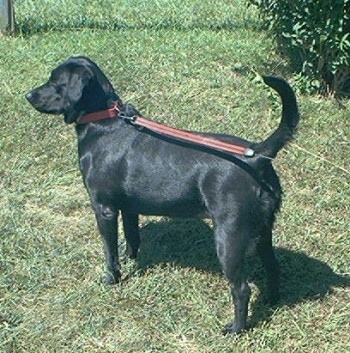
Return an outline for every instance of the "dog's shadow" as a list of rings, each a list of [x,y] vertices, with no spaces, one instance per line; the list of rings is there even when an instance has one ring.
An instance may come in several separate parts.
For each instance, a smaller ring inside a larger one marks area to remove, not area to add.
[[[137,271],[142,273],[157,265],[170,263],[174,266],[193,268],[214,273],[221,273],[221,269],[216,256],[213,232],[212,228],[202,220],[184,219],[166,220],[152,222],[141,228],[142,241],[137,264]],[[336,274],[326,263],[311,257],[301,252],[297,252],[278,247],[274,249],[281,266],[281,299],[276,306],[293,306],[306,300],[314,300],[321,299],[331,292],[334,287],[350,287],[350,278]],[[256,285],[261,293],[252,305],[252,314],[250,320],[253,326],[268,320],[276,307],[270,309],[265,303],[264,297],[265,289],[265,275],[257,256],[253,254],[248,256],[246,269],[250,281]]]

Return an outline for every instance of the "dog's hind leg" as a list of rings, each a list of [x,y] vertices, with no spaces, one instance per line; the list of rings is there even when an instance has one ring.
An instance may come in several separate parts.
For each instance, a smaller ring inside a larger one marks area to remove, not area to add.
[[[246,250],[248,245],[248,239],[244,238],[247,234],[245,229],[240,229],[234,221],[226,221],[225,223],[216,225],[215,232],[217,255],[223,270],[223,272],[230,285],[234,308],[234,321],[224,329],[224,333],[238,333],[242,331],[246,328],[248,309],[248,304],[251,290],[247,282],[246,276],[243,269]]]
[[[124,232],[127,244],[126,247],[126,251],[125,255],[130,258],[134,259],[137,257],[138,251],[140,244],[140,239],[138,223],[138,214],[135,214],[124,211],[122,211],[122,216]]]
[[[280,271],[279,264],[277,260],[273,249],[272,242],[272,226],[270,227],[266,227],[262,232],[257,245],[257,251],[259,255],[265,270],[267,279],[268,300],[270,304],[274,304],[278,301],[279,297],[280,277]]]
[[[97,221],[100,233],[102,237],[106,261],[107,268],[107,272],[102,278],[102,282],[106,284],[114,284],[118,282],[120,278],[120,268],[118,250],[118,212],[114,212],[107,206],[99,205],[96,207],[94,207]]]

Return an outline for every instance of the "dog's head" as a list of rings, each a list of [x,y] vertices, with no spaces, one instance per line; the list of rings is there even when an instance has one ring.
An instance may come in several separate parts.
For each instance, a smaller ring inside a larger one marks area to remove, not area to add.
[[[34,108],[43,113],[52,114],[64,114],[65,123],[73,123],[82,115],[111,107],[116,101],[121,103],[112,85],[96,64],[88,58],[80,56],[81,57],[71,57],[53,70],[48,81],[44,84],[27,93],[26,98]]]

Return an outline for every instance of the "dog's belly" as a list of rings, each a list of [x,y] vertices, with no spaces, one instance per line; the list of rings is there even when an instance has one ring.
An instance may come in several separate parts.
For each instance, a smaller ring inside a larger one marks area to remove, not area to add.
[[[196,200],[148,200],[137,197],[129,197],[121,208],[129,212],[136,213],[144,215],[165,216],[174,217],[199,217],[204,218],[208,217],[208,213],[204,205],[200,201]]]

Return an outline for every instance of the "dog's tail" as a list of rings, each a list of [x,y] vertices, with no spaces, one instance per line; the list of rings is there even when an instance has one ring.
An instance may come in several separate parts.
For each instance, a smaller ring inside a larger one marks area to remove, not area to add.
[[[288,142],[292,139],[297,127],[299,120],[299,115],[297,102],[295,94],[293,90],[287,82],[281,78],[270,76],[263,76],[263,79],[266,84],[278,92],[282,101],[282,118],[278,128],[265,140],[259,143],[254,144],[253,148],[256,153],[267,157],[274,158],[277,154],[284,146]]]

